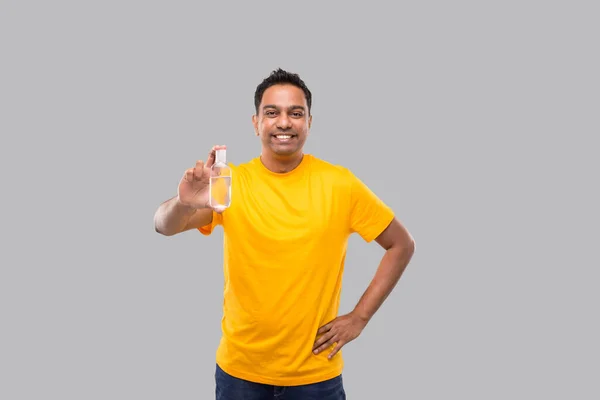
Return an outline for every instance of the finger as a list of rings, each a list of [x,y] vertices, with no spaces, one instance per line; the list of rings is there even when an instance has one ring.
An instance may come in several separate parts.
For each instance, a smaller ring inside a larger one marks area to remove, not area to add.
[[[207,158],[206,165],[207,168],[211,168],[215,161],[216,155],[216,146],[214,146],[209,153]]]
[[[344,346],[345,342],[342,340],[340,340],[336,345],[332,351],[328,356],[328,359],[330,359],[338,353],[340,349]]]
[[[194,168],[190,168],[186,170],[184,174],[184,179],[188,182],[193,182],[194,178]]]
[[[198,160],[194,169],[194,178],[197,180],[201,179],[204,169],[204,164],[202,160]]]
[[[314,350],[314,354],[318,354],[324,351],[334,345],[338,339],[337,335],[333,335],[330,339],[320,345],[319,347]]]
[[[329,331],[331,328],[333,324],[333,321],[325,325],[318,329],[317,334],[322,334]]]
[[[333,338],[334,334],[335,333],[329,332],[322,336],[317,340],[315,342],[313,346],[313,350],[316,350],[326,342]]]
[[[226,145],[215,145],[211,150],[209,153],[206,163],[206,167],[209,168],[214,164],[216,156],[216,151],[222,149],[226,149]]]

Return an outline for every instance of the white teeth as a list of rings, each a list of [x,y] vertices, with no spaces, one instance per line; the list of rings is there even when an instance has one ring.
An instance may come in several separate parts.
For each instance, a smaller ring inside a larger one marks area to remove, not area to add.
[[[277,135],[275,136],[279,139],[287,139],[291,138],[291,135]]]

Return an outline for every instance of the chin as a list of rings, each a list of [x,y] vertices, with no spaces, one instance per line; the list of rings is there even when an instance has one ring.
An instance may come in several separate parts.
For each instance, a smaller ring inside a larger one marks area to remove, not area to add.
[[[270,147],[272,152],[275,154],[282,156],[287,156],[295,154],[300,150],[297,146],[291,147],[287,147],[283,148],[275,145]]]
[[[274,153],[280,156],[289,156],[297,153],[299,151],[296,149],[273,149],[273,153]]]

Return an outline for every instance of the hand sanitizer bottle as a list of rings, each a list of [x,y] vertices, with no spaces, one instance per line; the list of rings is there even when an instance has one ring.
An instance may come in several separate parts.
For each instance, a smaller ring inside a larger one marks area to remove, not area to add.
[[[209,204],[215,211],[221,213],[230,206],[231,200],[231,183],[232,173],[231,169],[226,162],[226,149],[220,149],[216,151],[215,162],[211,168],[209,189],[210,193]]]

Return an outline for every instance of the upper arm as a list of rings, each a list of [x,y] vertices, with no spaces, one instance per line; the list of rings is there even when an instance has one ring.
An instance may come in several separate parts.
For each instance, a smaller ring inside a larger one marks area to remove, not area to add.
[[[185,231],[193,229],[199,229],[213,223],[213,210],[209,208],[206,209],[200,209],[195,212],[190,218],[182,231]]]
[[[367,242],[374,240],[386,250],[393,247],[408,249],[414,249],[414,240],[404,225],[400,222],[391,208],[386,204],[357,177],[348,171],[351,184],[351,219],[350,223],[351,231],[359,233]]]
[[[381,234],[389,225],[394,218],[394,211],[386,204],[364,183],[352,173],[348,171],[348,178],[350,181],[350,218],[349,225],[351,233],[357,233],[367,242],[371,242]]]
[[[414,239],[403,224],[398,219],[394,217],[390,224],[379,234],[375,240],[381,247],[387,250],[393,247],[398,248],[409,249],[410,251],[414,251]]]
[[[223,214],[215,212],[211,209],[203,209],[199,211],[206,213],[206,217],[202,216],[197,216],[198,213],[196,213],[197,218],[193,220],[190,220],[189,224],[190,228],[196,229],[204,235],[210,235],[213,231],[216,226],[223,224]]]

